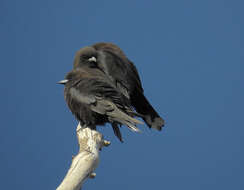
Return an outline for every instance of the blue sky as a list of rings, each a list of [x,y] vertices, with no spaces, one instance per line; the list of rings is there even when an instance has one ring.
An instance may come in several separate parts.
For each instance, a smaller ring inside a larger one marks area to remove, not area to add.
[[[200,1],[196,0],[132,1],[127,0],[121,1],[91,1],[33,0],[13,1],[1,0],[0,9],[1,93],[1,125],[0,142],[1,158],[0,167],[1,189],[55,189],[62,180],[70,165],[72,155],[76,154],[78,149],[75,132],[77,123],[65,104],[63,96],[63,87],[56,84],[71,69],[74,55],[79,48],[101,41],[113,42],[120,46],[137,67],[141,76],[146,96],[165,119],[167,124],[162,133],[141,126],[143,134],[135,134],[123,127],[122,132],[125,142],[121,144],[114,136],[110,125],[99,129],[112,144],[101,152],[101,163],[96,171],[97,175],[96,180],[88,180],[83,189],[162,189],[173,190],[181,188],[190,190],[203,189],[242,190],[244,186],[243,176],[244,166],[243,140],[244,126],[244,42],[243,34],[244,24],[243,1],[211,0]]]

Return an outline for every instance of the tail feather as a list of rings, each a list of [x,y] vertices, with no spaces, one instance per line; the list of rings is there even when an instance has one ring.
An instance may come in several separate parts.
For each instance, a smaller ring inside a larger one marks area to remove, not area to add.
[[[164,125],[164,121],[154,109],[151,105],[150,103],[144,95],[143,93],[139,92],[136,93],[136,94],[132,96],[132,104],[135,108],[138,113],[142,115],[144,115],[143,118],[144,122],[145,121],[149,128],[154,128],[158,130],[161,130]]]
[[[136,132],[141,132],[135,125],[128,122],[129,123],[126,123],[127,126],[131,131]]]
[[[115,109],[111,112],[109,114],[110,120],[114,121],[112,122],[117,122],[121,124],[125,125],[131,130],[135,132],[140,132],[140,130],[135,126],[138,124],[144,124],[144,123],[134,118],[133,118],[117,108],[118,107],[114,107]]]
[[[123,142],[122,136],[120,130],[118,126],[118,123],[114,122],[113,121],[112,126],[114,133],[121,142]]]

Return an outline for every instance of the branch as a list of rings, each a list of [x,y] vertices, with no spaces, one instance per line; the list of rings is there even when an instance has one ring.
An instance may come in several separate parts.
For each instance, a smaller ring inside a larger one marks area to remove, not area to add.
[[[72,163],[68,172],[62,182],[57,189],[58,190],[80,190],[85,180],[90,177],[90,178],[94,178],[96,175],[94,171],[98,165],[99,161],[99,149],[100,151],[103,146],[107,146],[111,143],[108,141],[103,140],[103,135],[95,130],[93,130],[86,126],[81,126],[79,122],[76,130],[77,136],[78,141],[80,149],[78,154],[74,157],[72,159]]]

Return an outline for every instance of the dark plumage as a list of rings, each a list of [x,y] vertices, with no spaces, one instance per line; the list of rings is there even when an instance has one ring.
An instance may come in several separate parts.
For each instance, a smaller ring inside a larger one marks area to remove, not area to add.
[[[164,125],[164,121],[155,110],[147,99],[144,95],[142,86],[138,72],[136,68],[132,62],[128,59],[119,47],[111,43],[98,43],[91,46],[80,49],[76,54],[74,62],[74,68],[77,68],[87,66],[100,69],[102,71],[107,75],[114,84],[119,91],[130,100],[130,104],[134,107],[137,112],[142,115],[144,120],[150,128],[154,128],[160,130]],[[90,61],[84,61],[85,59]]]
[[[87,67],[83,66],[85,67],[75,69],[67,74],[65,80],[59,82],[62,84],[65,84],[64,94],[67,104],[71,111],[82,124],[88,126],[92,128],[96,128],[96,125],[103,125],[107,122],[111,123],[115,134],[122,142],[122,138],[118,125],[125,125],[133,131],[139,131],[135,124],[143,124],[143,123],[132,117],[138,114],[133,112],[128,99],[119,91],[117,89],[107,76],[102,72],[100,70]]]

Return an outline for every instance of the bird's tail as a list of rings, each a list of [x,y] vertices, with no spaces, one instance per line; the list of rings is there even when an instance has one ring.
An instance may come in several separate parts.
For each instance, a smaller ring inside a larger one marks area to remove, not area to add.
[[[131,130],[135,132],[140,132],[140,130],[135,126],[138,124],[144,124],[144,123],[128,115],[127,114],[116,107],[114,111],[113,111],[109,114],[110,120],[112,120],[123,125],[125,125]],[[114,130],[116,129],[114,128],[113,128]]]
[[[132,103],[136,110],[139,114],[143,115],[143,120],[145,121],[149,128],[154,128],[160,131],[164,125],[164,121],[154,109],[151,105],[150,103],[144,95],[143,93],[139,92],[139,94],[138,92],[133,100],[132,98]]]
[[[114,133],[121,142],[123,142],[122,136],[120,131],[119,126],[121,124],[116,123],[118,122],[114,122],[113,121],[112,126]]]

